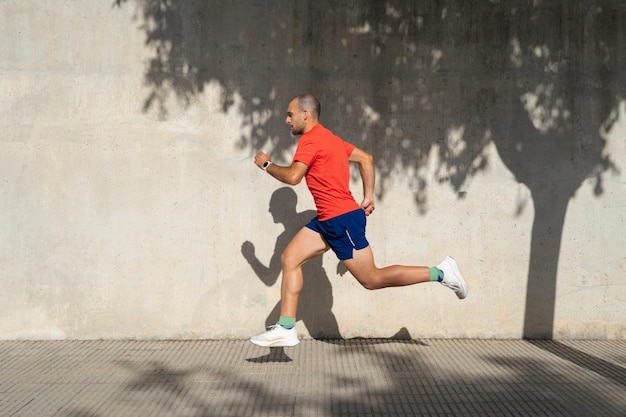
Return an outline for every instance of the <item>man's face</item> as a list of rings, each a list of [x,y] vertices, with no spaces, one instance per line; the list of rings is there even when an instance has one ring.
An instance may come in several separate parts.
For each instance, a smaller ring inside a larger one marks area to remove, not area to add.
[[[297,99],[295,99],[289,104],[287,112],[286,123],[291,127],[291,131],[293,135],[303,135],[305,126],[304,114],[305,112],[301,111],[299,108]]]

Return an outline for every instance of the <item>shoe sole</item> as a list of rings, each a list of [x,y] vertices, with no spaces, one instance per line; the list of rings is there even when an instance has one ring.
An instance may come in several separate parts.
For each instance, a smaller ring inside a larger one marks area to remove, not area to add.
[[[292,347],[297,345],[301,341],[297,340],[295,341],[291,340],[281,339],[282,340],[277,340],[269,342],[260,341],[256,341],[250,340],[251,342],[252,343],[258,346],[263,347]]]

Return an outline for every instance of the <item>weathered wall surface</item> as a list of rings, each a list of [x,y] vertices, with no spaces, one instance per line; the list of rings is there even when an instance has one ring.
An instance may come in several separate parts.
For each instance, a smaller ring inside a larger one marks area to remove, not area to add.
[[[0,176],[0,338],[246,338],[277,318],[280,249],[311,214],[312,201],[303,183],[290,191],[254,166],[251,157],[259,148],[271,153],[275,161],[288,162],[296,144],[283,120],[290,97],[308,91],[319,95],[323,106],[322,123],[375,155],[378,171],[378,211],[368,219],[368,234],[378,264],[436,264],[448,253],[458,259],[471,290],[463,302],[437,284],[367,292],[342,270],[332,253],[307,265],[298,326],[305,336],[378,336],[510,338],[525,337],[588,338],[624,338],[626,334],[626,138],[624,58],[624,7],[615,2],[530,6],[523,2],[488,2],[472,9],[463,2],[325,2],[286,5],[242,2],[177,2],[27,1],[4,0],[0,5]],[[361,186],[355,176],[354,193],[358,200]]]

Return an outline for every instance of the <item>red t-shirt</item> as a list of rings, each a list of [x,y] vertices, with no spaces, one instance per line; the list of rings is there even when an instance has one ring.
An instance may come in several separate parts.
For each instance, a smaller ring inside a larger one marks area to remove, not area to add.
[[[309,167],[304,177],[314,200],[320,221],[324,221],[357,209],[361,206],[355,200],[349,189],[350,171],[348,159],[355,147],[334,134],[319,123],[309,131],[301,136],[293,160],[304,163]]]

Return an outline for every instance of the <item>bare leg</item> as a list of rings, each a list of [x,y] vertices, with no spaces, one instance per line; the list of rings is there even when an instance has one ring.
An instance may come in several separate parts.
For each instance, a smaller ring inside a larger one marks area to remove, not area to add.
[[[326,252],[329,248],[327,244],[320,234],[304,226],[296,235],[288,245],[281,256],[282,271],[281,294],[281,316],[291,317],[296,318],[298,300],[303,284],[302,265],[307,261]]]
[[[354,250],[352,259],[344,261],[344,264],[354,277],[366,288],[371,290],[389,287],[405,286],[430,281],[430,271],[428,267],[424,266],[405,266],[395,265],[382,268],[377,268],[375,264],[371,247],[369,247],[359,250]]]
[[[298,299],[303,286],[302,265],[309,260],[324,253],[328,248],[327,244],[319,234],[304,226],[287,246],[281,256],[281,262],[283,271],[281,285],[281,316],[296,318]],[[299,341],[295,328],[288,329],[278,324],[264,333],[253,337],[249,340],[258,346],[267,347],[281,347],[298,345]]]

